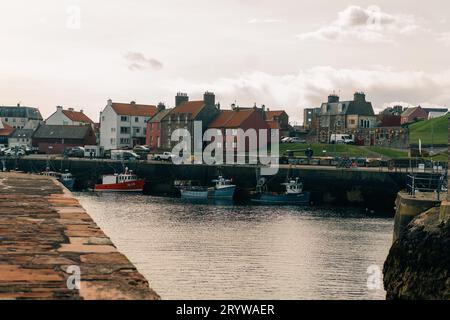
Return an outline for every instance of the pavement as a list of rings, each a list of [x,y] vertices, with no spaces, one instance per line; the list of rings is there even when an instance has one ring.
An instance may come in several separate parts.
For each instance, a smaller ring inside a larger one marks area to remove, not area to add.
[[[86,299],[90,300],[105,299],[160,299],[159,295],[150,288],[148,282],[125,256],[119,252],[111,241],[96,224],[71,193],[53,178],[21,173],[0,173],[0,299]]]

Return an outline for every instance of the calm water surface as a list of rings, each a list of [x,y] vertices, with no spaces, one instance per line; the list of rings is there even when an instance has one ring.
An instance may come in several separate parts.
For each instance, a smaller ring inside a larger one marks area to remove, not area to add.
[[[367,288],[367,267],[377,264],[381,269],[390,247],[392,239],[393,217],[373,217],[357,209],[279,207],[227,205],[190,204],[178,199],[164,198],[140,195],[75,193],[83,206],[122,252],[131,260],[150,282],[151,287],[166,299],[384,299],[385,292],[381,289],[371,290]]]

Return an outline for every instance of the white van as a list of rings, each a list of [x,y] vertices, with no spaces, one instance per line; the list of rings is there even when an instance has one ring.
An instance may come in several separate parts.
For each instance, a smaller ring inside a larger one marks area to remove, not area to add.
[[[354,137],[350,134],[332,134],[330,138],[330,143],[332,144],[336,143],[337,144],[352,144],[355,142]]]

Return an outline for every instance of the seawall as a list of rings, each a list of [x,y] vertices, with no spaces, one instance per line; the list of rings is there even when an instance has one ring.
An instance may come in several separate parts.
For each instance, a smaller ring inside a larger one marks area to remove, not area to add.
[[[104,174],[123,171],[123,164],[146,180],[146,187],[145,192],[149,194],[170,195],[178,192],[173,187],[173,180],[197,180],[204,184],[208,184],[220,173],[228,178],[232,178],[237,187],[238,199],[246,199],[250,191],[254,189],[256,184],[256,167],[247,165],[236,166],[182,165],[174,165],[169,163],[147,162],[124,162],[108,160],[68,159],[57,159],[51,160],[22,158],[13,163],[14,159],[8,161],[8,169],[15,167],[26,172],[42,172],[49,163],[52,169],[68,169],[77,178],[76,187],[80,189],[91,187]],[[312,192],[312,200],[316,203],[323,203],[339,205],[363,206],[366,208],[388,210],[393,213],[395,199],[398,192],[406,187],[407,172],[381,170],[377,168],[351,168],[351,169],[315,166],[295,166],[281,165],[277,175],[267,177],[270,190],[279,191],[287,175],[301,178],[304,183],[304,189]]]
[[[134,265],[122,254],[117,249],[111,241],[96,224],[71,193],[58,182],[52,178],[35,175],[16,173],[0,173],[0,299],[159,299],[158,295],[150,288],[147,280],[139,273]]]

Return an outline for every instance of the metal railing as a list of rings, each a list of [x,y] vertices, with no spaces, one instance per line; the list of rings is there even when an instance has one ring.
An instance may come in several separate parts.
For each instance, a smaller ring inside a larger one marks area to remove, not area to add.
[[[448,186],[447,172],[441,174],[423,174],[407,175],[407,188],[409,195],[415,197],[419,193],[432,193],[436,195],[436,198],[439,202],[441,199],[441,194],[447,194]]]

